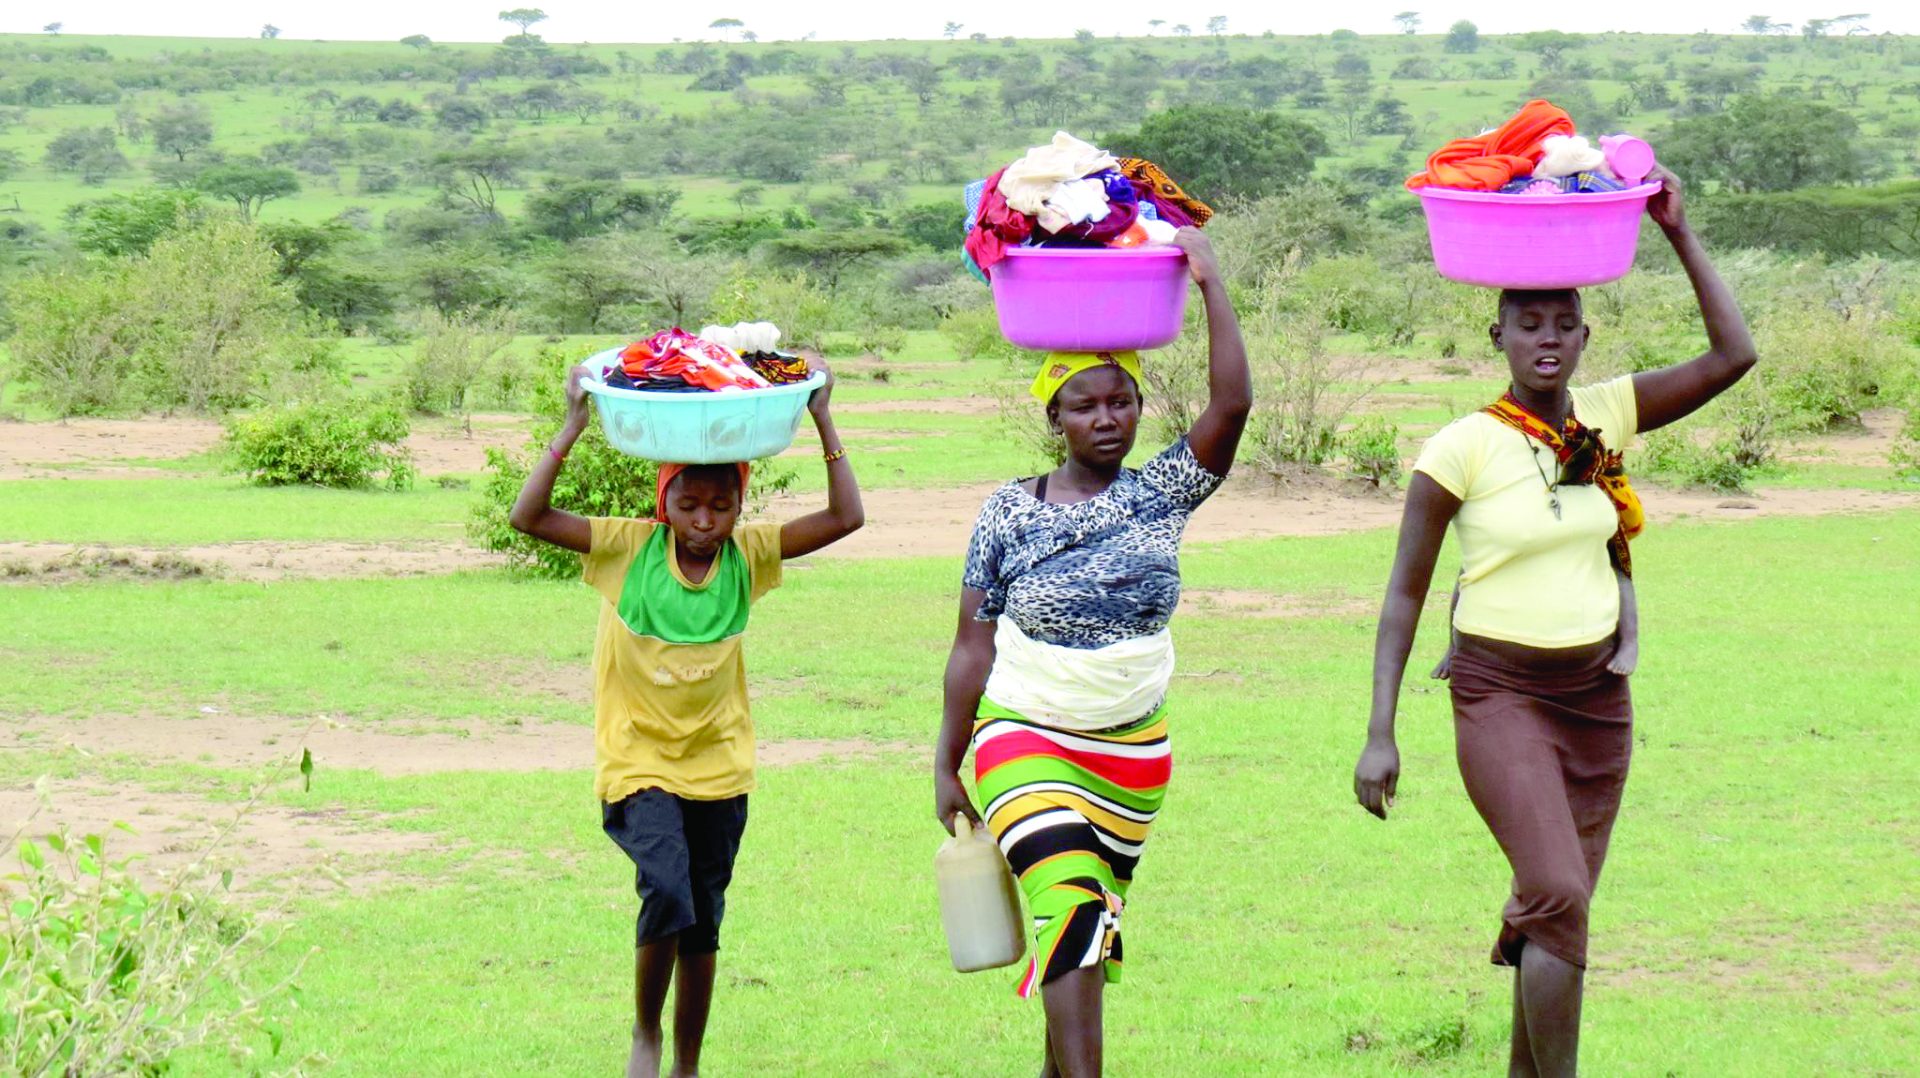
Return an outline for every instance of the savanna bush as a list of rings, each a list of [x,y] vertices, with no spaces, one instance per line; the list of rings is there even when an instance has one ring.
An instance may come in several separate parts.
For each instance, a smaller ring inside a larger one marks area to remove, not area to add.
[[[429,309],[419,316],[419,335],[405,373],[405,393],[410,408],[425,414],[462,413],[471,408],[476,387],[493,391],[503,405],[511,404],[522,379],[517,360],[506,353],[517,327],[512,311],[483,309],[444,314]]]
[[[834,298],[825,290],[817,286],[803,273],[761,273],[742,268],[735,271],[714,291],[711,302],[714,321],[720,324],[731,324],[743,321],[770,321],[782,330],[782,347],[818,349],[828,331],[842,327],[836,322]]]
[[[406,415],[395,404],[335,399],[273,407],[229,423],[226,436],[234,467],[256,484],[268,486],[299,485],[352,489],[382,486],[396,491],[410,486],[415,474],[405,442],[410,430]]]
[[[101,834],[74,835],[65,825],[50,830],[39,843],[14,832],[0,846],[0,856],[18,862],[19,871],[6,875],[6,902],[0,906],[0,1072],[12,1075],[155,1075],[170,1073],[182,1052],[218,1052],[238,1074],[293,1073],[318,1060],[283,1057],[282,1018],[297,1003],[295,973],[275,982],[257,972],[271,941],[267,918],[241,910],[226,892],[231,877],[214,869],[205,852],[163,885],[149,886],[131,872],[132,858],[114,858]]]
[[[338,360],[299,301],[293,284],[281,276],[279,259],[251,225],[227,218],[213,218],[157,239],[146,255],[120,260],[58,267],[24,277],[9,290],[9,306],[18,328],[9,345],[23,376],[39,399],[62,415],[149,410],[221,411],[268,399],[289,378],[334,370]]]
[[[1340,448],[1350,472],[1377,487],[1390,488],[1397,485],[1403,470],[1399,449],[1399,428],[1381,415],[1365,415],[1339,437]]]

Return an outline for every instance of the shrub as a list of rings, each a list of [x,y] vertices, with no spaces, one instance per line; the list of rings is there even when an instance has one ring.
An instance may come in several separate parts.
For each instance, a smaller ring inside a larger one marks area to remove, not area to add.
[[[1898,477],[1907,480],[1920,480],[1920,406],[1910,406],[1906,411],[1904,422],[1889,452],[1889,461]]]
[[[298,966],[284,981],[264,981],[254,969],[271,944],[268,916],[241,913],[226,894],[232,876],[213,867],[209,859],[226,831],[168,883],[150,889],[131,873],[131,858],[113,859],[101,834],[74,835],[64,825],[47,832],[41,844],[24,837],[25,824],[0,843],[0,854],[17,858],[22,871],[7,876],[7,901],[0,915],[0,1072],[19,1075],[155,1075],[170,1072],[176,1056],[189,1048],[222,1052],[236,1071],[260,1074],[267,1065],[293,1071],[314,1060],[282,1059],[278,1011],[296,1000]]]
[[[1246,321],[1248,346],[1254,360],[1255,397],[1259,403],[1248,429],[1250,458],[1269,471],[1283,471],[1289,466],[1320,466],[1334,455],[1339,427],[1355,405],[1365,396],[1363,363],[1356,360],[1337,360],[1327,354],[1322,327],[1315,320],[1299,318],[1269,306],[1255,311]]]
[[[226,439],[237,469],[257,484],[269,486],[298,485],[356,489],[381,485],[396,491],[410,485],[415,474],[404,442],[410,432],[406,416],[394,405],[370,405],[364,401],[328,401],[275,408],[229,423]]]
[[[939,330],[962,360],[971,360],[982,357],[1004,361],[1014,360],[1023,354],[1019,348],[1006,340],[1000,331],[997,315],[992,306],[982,306],[954,309],[940,323]]]
[[[405,393],[409,407],[425,414],[462,413],[469,409],[471,392],[481,383],[498,387],[505,393],[517,388],[518,376],[515,361],[504,353],[514,338],[515,320],[511,312],[496,310],[469,310],[448,315],[430,310],[422,313],[419,322],[420,335],[406,371]]]
[[[62,416],[99,414],[125,408],[135,394],[127,382],[126,362],[137,328],[120,301],[128,269],[118,264],[81,269],[58,269],[23,277],[10,288],[6,302],[18,327],[9,343],[15,366],[31,388],[32,395]]]
[[[833,329],[834,302],[826,292],[818,288],[803,274],[757,274],[741,268],[715,290],[712,298],[713,320],[719,324],[731,324],[743,321],[768,321],[781,328],[783,347],[818,349],[827,330]]]
[[[1363,417],[1339,438],[1350,472],[1365,479],[1376,488],[1396,486],[1402,473],[1402,464],[1398,446],[1399,428],[1381,416],[1369,415]]]

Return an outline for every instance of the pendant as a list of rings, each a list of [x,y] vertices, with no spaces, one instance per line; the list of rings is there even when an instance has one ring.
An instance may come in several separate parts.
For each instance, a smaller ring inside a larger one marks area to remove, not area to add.
[[[1562,519],[1562,509],[1561,504],[1556,494],[1550,494],[1550,507],[1557,521]]]

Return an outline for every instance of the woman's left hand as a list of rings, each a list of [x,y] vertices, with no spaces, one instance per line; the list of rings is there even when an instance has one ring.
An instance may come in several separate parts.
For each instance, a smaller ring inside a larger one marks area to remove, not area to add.
[[[817,418],[828,414],[830,396],[835,384],[835,376],[823,358],[809,356],[806,360],[809,375],[824,374],[827,382],[811,393],[808,405],[809,411]]]
[[[1185,226],[1177,231],[1172,244],[1186,253],[1189,269],[1194,282],[1203,286],[1218,281],[1220,276],[1218,260],[1210,241],[1200,229]]]
[[[1678,231],[1686,227],[1683,196],[1683,186],[1679,178],[1663,166],[1656,165],[1646,179],[1662,183],[1662,189],[1651,197],[1647,205],[1647,213],[1660,227],[1669,232]]]

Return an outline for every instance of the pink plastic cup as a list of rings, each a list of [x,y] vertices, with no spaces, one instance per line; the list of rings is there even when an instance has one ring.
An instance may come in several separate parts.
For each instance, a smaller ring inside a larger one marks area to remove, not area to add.
[[[1630,135],[1617,134],[1602,137],[1600,141],[1608,167],[1619,179],[1628,183],[1638,183],[1650,175],[1657,163],[1653,149],[1645,141]]]
[[[1542,289],[1586,287],[1620,279],[1632,268],[1646,202],[1661,189],[1659,183],[1645,183],[1620,192],[1531,195],[1428,187],[1417,189],[1425,211],[1436,268],[1444,277],[1464,283],[1495,288]]]
[[[1173,247],[1122,249],[1094,248],[1012,248],[991,271],[991,283],[1002,334],[1022,348],[1044,351],[1090,352],[1158,349],[1172,343],[1182,332],[1189,280],[1185,252]]]

